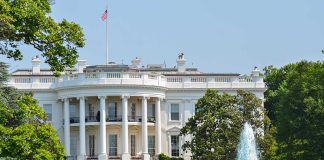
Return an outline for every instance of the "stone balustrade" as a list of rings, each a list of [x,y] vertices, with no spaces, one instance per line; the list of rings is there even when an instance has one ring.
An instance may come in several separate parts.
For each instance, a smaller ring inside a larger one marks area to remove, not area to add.
[[[93,85],[97,86],[104,85],[121,85],[128,86],[126,85],[137,86],[147,86],[179,89],[184,88],[220,88],[218,89],[225,88],[265,88],[265,85],[263,81],[263,77],[259,76],[219,76],[211,75],[213,76],[195,75],[186,75],[176,76],[178,75],[167,76],[156,74],[132,72],[101,72],[97,73],[84,73],[64,75],[64,76],[58,78],[51,76],[23,76],[18,75],[12,76],[8,84],[15,87],[19,89],[32,89],[55,89],[75,87],[89,86]]]
[[[118,115],[116,116],[106,116],[106,122],[122,122],[122,115]],[[128,122],[142,122],[142,116],[128,116]],[[99,120],[96,116],[86,116],[85,119],[86,124],[88,122],[100,122],[100,118]],[[70,124],[75,123],[80,123],[79,119],[81,118],[79,117],[70,117]],[[152,117],[147,117],[147,122],[154,123],[156,122],[154,121],[156,121],[154,116],[150,116]]]

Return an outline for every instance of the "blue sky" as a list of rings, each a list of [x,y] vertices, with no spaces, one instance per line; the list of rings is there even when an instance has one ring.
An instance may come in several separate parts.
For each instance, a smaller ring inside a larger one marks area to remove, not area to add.
[[[146,0],[57,0],[53,6],[51,15],[57,20],[66,19],[80,24],[85,34],[86,46],[79,50],[80,58],[87,60],[89,65],[105,64],[105,23],[100,18],[105,9],[107,2],[109,7],[109,54],[110,60],[119,63],[129,64],[132,58],[139,56],[144,64],[153,64],[166,62],[168,67],[173,67],[178,53],[184,52],[189,67],[194,66],[205,72],[234,72],[244,74],[249,73],[255,65],[262,68],[268,65],[280,66],[304,59],[309,60],[324,60],[324,55],[320,52],[324,47],[324,0],[271,0],[266,1],[254,0],[228,0],[224,1],[214,0],[163,0],[158,1]],[[7,59],[3,56],[0,57],[11,65],[11,69],[31,67],[30,58],[40,53],[28,47],[24,47],[24,60],[16,62]],[[41,67],[47,67],[43,63]]]

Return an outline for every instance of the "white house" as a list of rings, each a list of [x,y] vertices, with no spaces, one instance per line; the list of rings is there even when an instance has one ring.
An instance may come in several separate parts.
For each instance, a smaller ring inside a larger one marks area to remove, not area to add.
[[[64,145],[69,159],[126,159],[149,159],[160,153],[164,153],[170,156],[181,157],[190,160],[190,153],[183,153],[180,146],[191,137],[178,136],[180,129],[195,112],[195,102],[204,95],[207,88],[215,89],[233,94],[239,89],[251,91],[262,100],[266,88],[259,71],[255,68],[250,76],[244,76],[234,73],[221,74],[200,72],[197,68],[187,68],[183,54],[180,54],[177,60],[177,66],[173,68],[167,68],[163,65],[152,65],[142,66],[139,58],[134,59],[131,65],[122,65],[114,64],[104,65],[86,66],[86,61],[79,61],[78,68],[67,70],[62,77],[56,78],[50,70],[40,68],[40,61],[36,56],[32,61],[32,69],[19,69],[13,72],[9,84],[22,91],[32,91],[40,106],[44,108],[49,120],[56,130]]]

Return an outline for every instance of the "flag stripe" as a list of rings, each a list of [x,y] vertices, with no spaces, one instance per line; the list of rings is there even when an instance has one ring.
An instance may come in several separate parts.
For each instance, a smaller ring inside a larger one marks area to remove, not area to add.
[[[102,15],[101,17],[102,21],[105,21],[107,19],[108,13],[106,9],[105,11]]]

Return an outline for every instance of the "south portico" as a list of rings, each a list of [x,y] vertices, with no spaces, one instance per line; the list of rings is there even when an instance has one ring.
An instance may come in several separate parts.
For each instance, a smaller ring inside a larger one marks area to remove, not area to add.
[[[154,128],[154,144],[155,142],[154,150],[156,156],[161,152],[161,118],[160,111],[161,101],[164,97],[164,95],[142,94],[107,94],[89,95],[81,94],[68,97],[68,96],[59,98],[63,101],[64,121],[64,142],[67,157],[71,157],[71,127],[78,127],[79,151],[76,159],[81,160],[85,159],[89,156],[96,156],[100,159],[105,160],[109,157],[112,152],[110,147],[107,153],[107,135],[107,130],[109,131],[110,126],[121,126],[121,137],[119,138],[121,142],[121,150],[120,154],[116,154],[113,152],[115,156],[120,156],[121,159],[131,159],[131,154],[128,149],[131,148],[133,155],[133,148],[130,147],[129,143],[129,126],[136,126],[141,129],[140,135],[141,142],[140,151],[142,159],[146,160],[150,159],[150,155],[148,151],[148,125],[152,131],[153,126]],[[93,155],[93,153],[88,154],[86,148],[89,144],[86,145],[86,127],[91,126],[98,126],[99,134],[97,154]],[[91,118],[89,110],[86,117],[86,103],[90,107],[90,103],[96,99],[97,99],[99,105],[98,109],[99,117],[96,117],[99,122],[95,122],[88,120]],[[71,105],[72,101],[79,109],[78,113],[79,117],[76,118],[70,117],[70,108],[74,105]],[[148,117],[148,99],[150,104],[154,104],[154,117]],[[109,101],[116,103],[115,110],[109,112],[110,107],[107,108],[107,104],[110,105]],[[121,115],[110,116],[112,112],[118,113],[118,110]],[[120,105],[116,105],[117,98],[119,99]],[[135,103],[135,110],[141,110],[134,113],[134,105]],[[134,140],[132,136],[131,142],[132,144]],[[141,113],[140,116],[135,113]],[[136,105],[141,105],[137,107],[137,109]],[[129,111],[130,108],[133,111]]]

